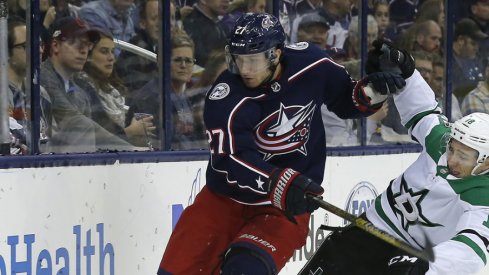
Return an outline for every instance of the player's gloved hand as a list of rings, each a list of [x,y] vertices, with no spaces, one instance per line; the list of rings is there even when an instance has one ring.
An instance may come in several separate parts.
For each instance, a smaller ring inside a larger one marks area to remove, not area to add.
[[[315,210],[319,208],[319,205],[312,200],[306,198],[306,194],[311,194],[319,196],[325,191],[320,185],[307,177],[302,175],[298,172],[290,168],[282,169],[278,169],[274,170],[269,178],[270,182],[270,187],[269,194],[273,205],[282,210],[287,214],[298,215],[308,212],[312,213]]]
[[[357,84],[353,92],[352,98],[355,105],[360,111],[377,111],[382,105],[387,98],[389,94],[395,93],[406,85],[404,78],[399,73],[391,72],[375,72],[368,75]]]
[[[399,72],[404,79],[408,78],[414,73],[415,67],[415,62],[413,57],[406,51],[398,48],[393,45],[390,41],[383,39],[377,39],[371,44],[375,47],[367,53],[368,55],[366,65],[366,73],[369,74],[376,72]]]

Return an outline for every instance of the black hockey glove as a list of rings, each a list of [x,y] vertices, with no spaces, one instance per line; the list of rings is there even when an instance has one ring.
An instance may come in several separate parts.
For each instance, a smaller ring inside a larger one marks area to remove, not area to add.
[[[400,74],[393,72],[375,72],[368,75],[358,82],[353,92],[352,98],[355,105],[360,111],[368,111],[373,112],[378,110],[382,106],[383,102],[387,99],[388,95],[396,92],[405,86],[406,82]]]
[[[290,168],[287,168],[282,170],[276,169],[269,178],[270,182],[270,187],[269,194],[273,205],[282,210],[287,214],[298,215],[308,212],[312,213],[315,210],[319,208],[319,205],[312,200],[306,198],[305,194],[312,194],[320,196],[325,190],[317,183],[307,177],[302,175],[298,172]]]
[[[369,51],[367,60],[366,65],[366,73],[369,74],[376,72],[397,72],[401,74],[404,79],[408,78],[414,73],[415,67],[415,62],[413,57],[407,51],[399,49],[393,45],[390,41],[383,39],[378,39],[373,42],[374,49]]]

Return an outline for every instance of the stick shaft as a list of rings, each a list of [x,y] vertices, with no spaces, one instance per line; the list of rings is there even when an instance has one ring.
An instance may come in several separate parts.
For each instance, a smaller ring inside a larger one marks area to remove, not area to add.
[[[349,221],[361,229],[398,248],[403,250],[408,253],[412,255],[420,258],[426,261],[433,261],[434,256],[427,252],[413,247],[405,242],[400,240],[386,232],[374,226],[373,224],[366,220],[355,216],[342,209],[335,206],[325,201],[318,197],[309,195],[308,197],[314,200],[322,208],[332,213]]]

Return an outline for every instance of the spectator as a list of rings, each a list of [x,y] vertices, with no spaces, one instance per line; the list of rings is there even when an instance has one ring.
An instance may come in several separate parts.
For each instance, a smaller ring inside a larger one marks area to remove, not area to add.
[[[418,9],[416,16],[415,22],[421,23],[430,20],[435,22],[443,29],[445,22],[445,17],[444,0],[427,0],[422,2]]]
[[[8,19],[8,64],[7,68],[8,84],[7,98],[8,102],[9,124],[13,140],[14,147],[11,150],[11,154],[27,154],[28,150],[27,140],[29,136],[29,129],[28,125],[29,119],[29,111],[26,102],[25,86],[24,84],[27,66],[26,53],[26,24],[22,18],[17,16],[13,16]]]
[[[202,140],[205,136],[205,128],[203,118],[203,110],[204,106],[205,96],[207,92],[220,74],[227,69],[227,65],[225,55],[225,53],[221,51],[215,51],[210,54],[204,70],[201,75],[197,81],[192,87],[191,89],[187,89],[186,93],[189,100],[191,104],[194,115],[194,127],[196,135],[201,135]],[[205,148],[208,145],[206,140],[201,146],[201,148]]]
[[[294,4],[295,14],[298,16],[302,16],[315,10],[318,9],[322,8],[323,4],[323,0],[296,0]]]
[[[472,0],[468,1],[469,6],[469,18],[473,20],[477,24],[481,31],[489,35],[489,0]],[[481,48],[481,52],[483,52],[485,56],[489,55],[489,41],[487,40],[482,42],[480,46]]]
[[[24,20],[18,17],[10,17],[8,23],[8,74],[7,72],[9,84],[7,88],[11,91],[8,93],[9,109],[15,119],[21,124],[25,126],[27,122],[28,116],[26,106],[26,98],[24,82],[27,68],[26,51],[27,44],[26,37],[26,24]]]
[[[461,106],[462,111],[463,115],[466,115],[475,112],[480,112],[484,113],[489,114],[489,71],[488,60],[487,57],[484,61],[484,80],[479,82],[476,88],[469,93],[464,99]]]
[[[100,29],[107,33],[109,33],[115,38],[127,42],[135,35],[135,27],[129,12],[134,6],[134,0],[97,0],[84,4],[79,11],[79,16],[88,23],[91,27]]]
[[[418,0],[394,0],[390,2],[390,16],[391,20],[397,23],[401,28],[406,24],[412,24],[416,15],[416,11],[420,1]]]
[[[479,42],[487,39],[489,36],[481,31],[473,20],[465,18],[456,23],[454,32],[453,51],[453,69],[452,74],[454,90],[453,93],[461,100],[470,91],[475,88],[477,84],[483,77],[481,59],[477,57],[479,50]]]
[[[51,26],[51,38],[46,48],[48,59],[41,64],[41,85],[50,95],[53,119],[52,125],[56,125],[51,138],[52,147],[54,152],[92,152],[100,149],[123,150],[131,150],[135,148],[125,141],[115,136],[92,120],[90,98],[88,94],[73,82],[73,75],[81,71],[86,62],[89,51],[100,37],[98,32],[90,29],[84,21],[70,17],[64,17],[54,22]]]
[[[412,50],[418,51],[422,50],[427,52],[439,54],[441,45],[442,37],[442,30],[439,24],[432,20],[428,20],[423,22],[415,24],[415,37],[414,44]]]
[[[115,46],[113,39],[109,34],[100,33],[101,37],[94,45],[93,49],[89,52],[87,61],[84,67],[84,72],[77,74],[74,81],[82,88],[90,94],[91,98],[91,115],[93,120],[113,134],[138,146],[143,146],[147,145],[148,140],[155,128],[152,123],[152,117],[150,116],[139,119],[133,118],[128,126],[126,123],[126,115],[129,109],[125,102],[125,98],[120,91],[125,89],[117,75],[113,73],[113,68],[115,60],[114,52]]]
[[[443,62],[439,56],[434,56],[432,65],[433,71],[431,77],[431,81],[429,84],[435,93],[435,97],[439,105],[442,109],[444,113],[447,113],[445,106],[446,90],[444,84],[444,80],[445,68]],[[451,97],[451,117],[450,121],[455,121],[459,119],[463,116],[461,111],[460,104],[456,97],[452,92]]]
[[[244,13],[248,12],[259,13],[264,13],[266,10],[266,0],[233,0],[230,5],[228,11],[223,17],[220,23],[224,30],[227,35],[228,35],[234,25],[235,21]]]
[[[121,77],[123,84],[127,87],[129,92],[125,95],[129,104],[131,103],[133,92],[143,87],[149,81],[158,76],[158,70],[157,63],[154,62],[138,55],[124,50],[120,55],[116,63],[116,68],[117,74]],[[141,0],[140,19],[139,25],[140,29],[136,36],[129,41],[132,44],[152,52],[156,53],[158,42],[160,36],[159,25],[159,0]]]
[[[16,16],[21,18],[25,20],[26,18],[26,12],[27,4],[27,0],[8,0],[7,4],[8,10],[8,15],[11,16]]]
[[[293,28],[297,30],[292,33],[291,39],[292,43],[301,42],[305,41],[306,42],[312,43],[322,49],[326,49],[327,47],[328,32],[330,27],[326,19],[317,11],[314,11],[303,15],[295,21],[299,26]]]
[[[389,28],[390,22],[389,6],[388,2],[384,1],[376,1],[373,6],[373,15],[374,17],[377,22],[379,33],[380,36],[382,36],[386,33],[388,26]]]
[[[49,29],[51,24],[57,19],[68,16],[71,16],[75,18],[78,17],[78,12],[80,7],[72,4],[64,0],[55,2],[56,6],[52,4],[50,0],[40,0],[40,22],[42,22],[41,32],[41,36],[43,40],[49,40]]]
[[[171,58],[171,89],[170,93],[171,105],[171,115],[172,127],[169,135],[171,138],[171,149],[179,150],[186,149],[196,149],[201,148],[199,143],[201,135],[196,135],[194,127],[194,116],[192,111],[191,104],[185,92],[192,76],[192,68],[195,63],[194,54],[194,45],[189,36],[184,33],[173,33],[171,41],[172,45]],[[148,113],[154,116],[154,124],[157,128],[158,137],[161,137],[163,129],[159,128],[163,123],[160,114],[160,101],[155,99],[161,98],[157,77],[147,84],[136,94],[135,99],[130,107],[129,115],[140,112]],[[161,147],[155,139],[154,144]]]
[[[176,18],[177,22],[180,22],[188,15],[193,11],[193,7],[197,2],[199,0],[171,0],[171,2],[174,2],[176,9]]]
[[[358,16],[353,16],[348,31],[348,37],[346,40],[343,48],[344,48],[346,52],[347,60],[359,60],[361,57],[360,47],[361,41],[360,39],[361,35],[359,29],[359,25]],[[368,47],[372,47],[372,42],[377,39],[378,35],[378,25],[376,19],[371,15],[367,15],[367,43]]]
[[[330,26],[327,45],[331,47],[342,48],[344,43],[347,36],[348,29],[350,22],[350,14],[353,0],[336,1],[338,0],[324,0],[322,9],[320,9],[322,14],[326,19]]]
[[[225,31],[219,23],[219,16],[223,16],[226,13],[229,6],[229,0],[199,0],[190,14],[183,19],[183,25],[184,29],[188,34],[196,45],[198,45],[195,49],[195,56],[197,60],[197,64],[202,67],[207,63],[208,54],[214,50],[224,50],[226,39]]]
[[[425,51],[431,53],[441,54],[441,49],[442,31],[439,25],[435,21],[431,20],[428,20],[423,22],[417,22],[413,24],[400,35],[398,39],[396,44],[403,48],[407,48],[411,51]]]

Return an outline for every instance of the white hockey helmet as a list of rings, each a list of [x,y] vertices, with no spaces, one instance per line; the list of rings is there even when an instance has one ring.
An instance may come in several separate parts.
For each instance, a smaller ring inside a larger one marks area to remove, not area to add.
[[[452,124],[450,136],[454,139],[475,150],[479,153],[476,165],[470,174],[474,175],[474,171],[489,157],[489,114],[483,113],[472,113],[456,121]],[[489,169],[481,173],[481,174],[489,172]]]

